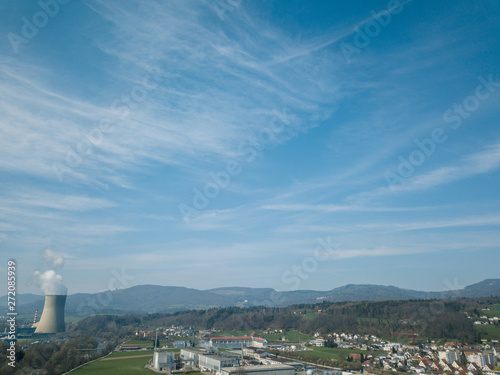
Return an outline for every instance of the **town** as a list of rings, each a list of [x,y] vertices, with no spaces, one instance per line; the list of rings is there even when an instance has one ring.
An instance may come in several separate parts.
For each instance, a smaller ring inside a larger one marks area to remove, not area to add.
[[[221,375],[229,375],[249,373],[257,375],[291,375],[303,373],[312,374],[346,375],[350,373],[377,374],[391,372],[418,374],[451,375],[500,375],[500,369],[496,366],[500,357],[498,353],[499,339],[486,340],[476,345],[458,342],[447,342],[440,344],[430,339],[428,343],[415,345],[414,341],[417,334],[413,332],[400,333],[409,336],[410,344],[388,341],[373,335],[337,332],[323,333],[317,332],[310,339],[296,340],[298,332],[268,329],[260,332],[261,336],[254,332],[241,336],[223,335],[217,330],[197,330],[191,327],[173,326],[154,330],[137,330],[135,344],[122,344],[117,349],[121,351],[140,351],[154,348],[150,343],[154,342],[156,346],[149,367],[158,371],[174,373],[179,372],[201,371]],[[338,368],[329,365],[325,362],[315,363],[315,353],[328,354],[330,348],[333,358],[335,353],[344,353],[346,368]],[[150,346],[146,347],[138,345],[142,342],[148,342]],[[167,340],[168,344],[159,345],[163,340]],[[263,337],[277,337],[271,341]]]

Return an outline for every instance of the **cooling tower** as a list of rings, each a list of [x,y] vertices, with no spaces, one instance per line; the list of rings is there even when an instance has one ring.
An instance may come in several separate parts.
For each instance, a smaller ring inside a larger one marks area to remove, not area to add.
[[[65,307],[66,295],[45,295],[45,303],[42,314],[41,318],[36,327],[35,333],[50,333],[63,332],[65,331],[64,312]]]

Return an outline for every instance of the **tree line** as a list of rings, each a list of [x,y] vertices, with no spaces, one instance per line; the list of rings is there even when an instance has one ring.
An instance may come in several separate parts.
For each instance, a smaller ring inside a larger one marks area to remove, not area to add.
[[[148,327],[190,326],[200,329],[215,329],[223,331],[247,331],[273,329],[293,329],[311,335],[317,332],[324,334],[337,332],[370,334],[385,338],[392,336],[398,332],[412,330],[418,335],[416,340],[422,342],[428,339],[452,339],[462,342],[475,343],[480,341],[481,336],[474,328],[473,319],[467,319],[465,312],[474,317],[482,315],[482,308],[500,303],[500,297],[492,298],[363,302],[325,302],[314,304],[301,304],[285,307],[250,307],[246,308],[230,307],[183,311],[169,314],[129,315],[100,315],[89,317],[77,323],[68,324],[66,337],[37,345],[32,345],[25,349],[17,347],[16,354],[18,366],[15,370],[7,364],[7,348],[4,342],[0,342],[0,374],[33,374],[61,374],[70,369],[110,352],[114,346],[127,338],[133,337],[136,331]],[[100,342],[108,342],[107,346],[98,351],[94,350]]]
[[[285,307],[250,307],[246,308],[230,307],[183,311],[170,314],[131,315],[125,316],[99,316],[87,318],[79,323],[79,327],[89,332],[103,332],[112,331],[119,332],[120,327],[135,327],[139,329],[150,326],[159,327],[177,326],[181,325],[195,327],[201,329],[215,329],[223,331],[246,331],[272,329],[294,329],[307,334],[339,332],[348,332],[370,334],[388,338],[393,333],[410,330],[415,332],[419,340],[426,338],[439,339],[453,339],[471,343],[480,342],[481,336],[474,328],[472,320],[466,317],[465,312],[473,315],[485,306],[500,303],[500,298],[421,300],[368,302],[326,302],[315,304],[302,304]]]

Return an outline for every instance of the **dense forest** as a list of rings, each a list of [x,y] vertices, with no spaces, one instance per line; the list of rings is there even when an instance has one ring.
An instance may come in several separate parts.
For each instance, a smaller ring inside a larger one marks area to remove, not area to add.
[[[125,316],[99,316],[87,318],[79,323],[79,328],[88,332],[100,333],[125,327],[134,327],[141,328],[150,326],[163,327],[174,325],[190,326],[202,329],[215,329],[223,331],[233,331],[276,329],[295,329],[307,334],[337,332],[352,332],[376,335],[382,337],[391,337],[391,333],[412,329],[420,341],[430,339],[454,339],[470,343],[480,342],[481,336],[474,328],[472,320],[466,317],[465,311],[474,316],[480,315],[480,309],[485,306],[500,303],[500,298],[496,298],[432,300],[416,300],[404,301],[321,303],[312,305],[299,305],[277,308],[253,307],[247,308],[229,307],[204,310],[193,310],[168,314],[133,315]]]
[[[114,346],[110,343],[101,349],[96,351],[100,340],[88,335],[79,335],[66,340],[56,340],[46,343],[30,346],[29,350],[24,350],[18,346],[16,348],[16,368],[9,366],[6,356],[8,346],[6,342],[0,342],[0,374],[4,375],[11,374],[61,374],[77,366],[104,355],[110,352]]]

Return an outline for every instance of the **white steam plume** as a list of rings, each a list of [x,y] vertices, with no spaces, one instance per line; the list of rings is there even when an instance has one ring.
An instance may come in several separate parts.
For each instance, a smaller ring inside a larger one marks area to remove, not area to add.
[[[45,249],[44,252],[43,256],[48,268],[53,269],[60,269],[63,267],[64,263],[64,258],[62,255],[55,251],[51,249]]]
[[[55,270],[61,268],[64,264],[64,257],[56,251],[49,249],[45,249],[43,253],[43,257],[49,270],[43,272],[36,270],[33,274],[34,279],[39,286],[42,292],[46,295],[67,295],[67,288],[63,284],[63,279],[61,275],[57,274]]]

